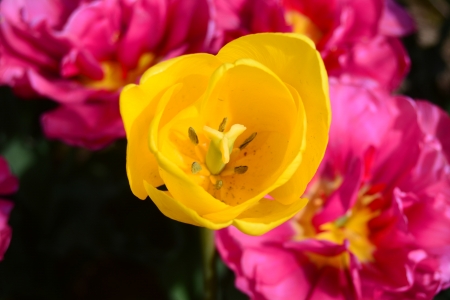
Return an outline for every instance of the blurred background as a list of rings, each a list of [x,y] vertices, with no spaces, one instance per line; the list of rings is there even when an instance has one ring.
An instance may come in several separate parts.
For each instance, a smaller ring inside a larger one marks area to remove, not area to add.
[[[133,196],[129,188],[125,170],[125,158],[126,140],[121,140],[98,152],[67,146],[60,142],[46,140],[41,131],[39,120],[40,113],[54,108],[55,104],[49,101],[25,101],[14,96],[9,88],[3,86],[0,90],[0,154],[7,158],[13,172],[20,178],[20,190],[11,199],[16,203],[10,219],[13,232],[11,245],[0,265],[0,299],[201,299],[202,288],[201,258],[199,228],[175,222],[163,216],[151,201],[142,201]],[[408,50],[412,63],[411,71],[398,92],[419,99],[426,99],[450,112],[450,0],[408,0],[402,2],[417,22],[418,30],[416,34],[407,37],[403,40]],[[247,299],[234,286],[234,275],[217,259],[219,299]],[[443,291],[436,299],[450,299],[450,291]]]

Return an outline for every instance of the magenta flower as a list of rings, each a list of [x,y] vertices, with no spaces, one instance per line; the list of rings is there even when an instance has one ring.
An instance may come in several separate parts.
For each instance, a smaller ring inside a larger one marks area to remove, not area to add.
[[[13,207],[13,202],[0,198],[0,260],[2,260],[5,253],[10,243],[12,231],[8,224],[9,215]],[[0,157],[0,196],[8,195],[16,192],[18,188],[18,179],[11,174],[7,163],[4,158]]]
[[[329,74],[337,76],[346,73],[371,78],[377,81],[391,90],[397,88],[409,69],[410,62],[406,52],[398,37],[411,33],[415,28],[412,20],[405,11],[392,0],[352,0],[348,1],[326,0],[213,0],[216,4],[216,32],[213,45],[214,50],[220,49],[220,45],[242,35],[258,32],[265,32],[292,31],[308,35],[317,45],[324,59]]]
[[[426,102],[415,102],[404,97],[393,97],[373,83],[331,79],[330,86],[333,116],[327,153],[315,178],[305,195],[310,199],[308,206],[293,219],[261,237],[247,236],[232,228],[219,231],[216,236],[217,247],[224,261],[236,274],[236,286],[254,299],[430,299],[441,290],[450,286],[450,147],[447,132],[450,127],[450,118],[438,108]]]
[[[19,95],[30,97],[40,96],[52,99],[65,106],[43,116],[44,131],[50,138],[59,138],[70,144],[89,147],[94,149],[102,147],[119,137],[125,136],[118,108],[118,97],[121,87],[137,80],[144,70],[161,60],[182,54],[204,50],[204,45],[209,43],[210,7],[207,0],[192,1],[176,0],[61,0],[54,1],[40,0],[19,1],[10,0],[3,0],[0,5],[0,84],[11,85]]]

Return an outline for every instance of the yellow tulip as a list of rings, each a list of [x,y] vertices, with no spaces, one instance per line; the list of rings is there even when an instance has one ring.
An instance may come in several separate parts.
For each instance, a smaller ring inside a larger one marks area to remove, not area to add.
[[[232,224],[247,234],[260,235],[286,221],[304,207],[306,200],[300,198],[322,159],[328,140],[330,117],[327,74],[314,43],[304,36],[293,34],[264,33],[241,37],[224,46],[217,55],[203,54],[186,55],[163,62],[149,69],[142,77],[139,85],[129,84],[123,90],[120,98],[121,112],[128,140],[127,155],[127,173],[132,192],[142,200],[149,196],[163,214],[177,221],[219,230]],[[156,189],[163,184],[167,187],[168,192]]]

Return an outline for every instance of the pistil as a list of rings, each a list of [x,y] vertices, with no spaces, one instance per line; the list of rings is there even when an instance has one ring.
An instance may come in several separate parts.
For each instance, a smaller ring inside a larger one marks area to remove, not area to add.
[[[206,165],[210,172],[214,175],[218,175],[223,170],[230,159],[230,154],[233,150],[234,144],[239,135],[243,133],[246,129],[246,127],[242,125],[238,124],[234,124],[228,132],[224,133],[206,126],[203,128],[206,136],[210,139],[210,144],[206,156]],[[222,130],[222,124],[218,127]],[[225,118],[222,123],[226,123]]]

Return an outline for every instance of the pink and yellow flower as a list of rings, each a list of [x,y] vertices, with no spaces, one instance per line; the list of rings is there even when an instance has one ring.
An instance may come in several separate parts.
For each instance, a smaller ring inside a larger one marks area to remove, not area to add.
[[[306,208],[294,218],[261,237],[249,237],[231,228],[217,232],[217,246],[225,262],[237,275],[236,286],[254,299],[429,299],[450,285],[450,145],[445,135],[450,125],[450,118],[438,108],[426,102],[415,102],[404,97],[394,97],[370,82],[332,79],[330,83],[333,117],[328,148],[319,170],[305,195],[310,200]]]
[[[207,0],[194,1],[172,0],[59,0],[55,1],[39,0],[20,1],[5,0],[0,3],[0,83],[11,86],[19,95],[31,97],[39,96],[53,99],[64,106],[43,116],[43,125],[45,133],[52,138],[59,138],[70,144],[89,147],[94,149],[102,147],[117,138],[125,135],[121,121],[118,105],[118,98],[121,87],[129,83],[136,82],[145,69],[161,60],[186,53],[202,51],[208,40],[208,32],[210,25],[210,7]]]
[[[414,31],[413,21],[404,10],[392,0],[353,0],[349,1],[329,0],[268,0],[264,1],[254,0],[214,0],[217,12],[215,18],[217,23],[213,49],[218,49],[222,43],[227,42],[241,35],[258,32],[293,32],[305,34],[315,42],[324,59],[328,73],[335,76],[345,73],[371,78],[377,81],[389,89],[397,88],[409,68],[409,58],[399,38]]]
[[[12,231],[8,223],[9,215],[13,207],[13,202],[0,198],[0,260],[2,260],[5,253],[10,243]],[[4,158],[0,157],[0,196],[5,196],[16,192],[18,188],[18,179],[11,174],[7,163]]]

